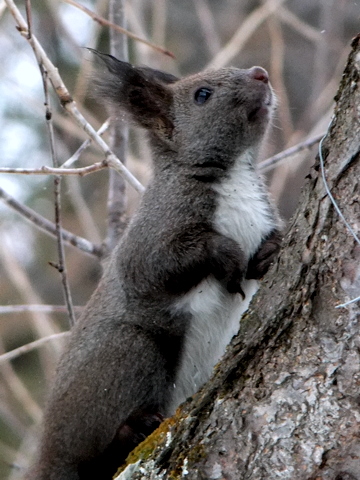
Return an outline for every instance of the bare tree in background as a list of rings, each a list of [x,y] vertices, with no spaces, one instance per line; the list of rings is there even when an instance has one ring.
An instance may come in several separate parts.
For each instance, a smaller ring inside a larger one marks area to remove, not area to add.
[[[249,314],[243,319],[241,330],[211,383],[146,442],[131,459],[134,478],[228,478],[359,479],[358,412],[359,363],[358,302],[336,310],[336,305],[359,295],[359,246],[342,222],[325,192],[318,160],[307,181],[300,207],[291,222],[279,262],[267,276]],[[326,129],[332,110],[332,100],[348,54],[351,32],[356,33],[356,6],[349,0],[326,2],[279,0],[252,1],[172,0],[110,1],[110,22],[130,29],[132,34],[169,49],[176,55],[176,63],[157,49],[135,40],[130,45],[131,61],[178,73],[231,64],[245,68],[259,63],[268,69],[279,100],[278,114],[265,157],[306,139],[305,145],[316,144]],[[51,118],[58,157],[68,174],[61,192],[63,242],[76,248],[66,249],[69,282],[76,305],[85,303],[99,276],[99,261],[121,234],[126,217],[132,212],[142,185],[129,173],[124,174],[131,186],[125,190],[122,162],[128,149],[127,167],[145,185],[149,154],[142,132],[131,130],[126,148],[127,133],[120,121],[112,123],[109,144],[113,155],[91,124],[99,128],[107,116],[85,96],[92,65],[70,27],[69,13],[76,7],[46,0],[32,4],[32,34],[45,49],[46,61],[38,57],[59,97],[51,97]],[[1,175],[0,198],[34,225],[40,226],[39,234],[2,209],[0,265],[0,295],[4,304],[0,329],[0,478],[19,479],[31,455],[36,431],[28,426],[39,423],[43,398],[66,332],[60,282],[57,272],[47,264],[58,262],[52,238],[57,228],[52,221],[50,187],[27,176],[17,176],[19,187],[31,191],[26,198],[27,206],[6,190],[9,173]],[[358,147],[359,130],[358,63],[359,48],[357,39],[340,87],[334,118],[322,148],[328,184],[349,224],[356,230],[359,222]],[[17,3],[10,0],[0,3],[1,74],[18,96],[4,111],[4,130],[15,121],[34,128],[44,123],[43,92],[34,101],[9,78],[16,57],[31,53],[28,27],[9,14]],[[286,219],[293,213],[304,176],[308,174],[315,152],[304,148],[288,157],[277,157],[268,162],[271,189]],[[87,26],[90,33],[84,46],[95,47],[126,59],[126,38],[111,28],[108,34],[106,1],[86,6],[94,13],[97,21]],[[51,163],[45,132],[36,132],[41,160],[35,163],[28,143],[13,163],[2,161],[0,167],[20,168],[43,174],[52,171],[40,168]],[[144,464],[135,463],[157,445],[155,452]],[[73,63],[80,65],[76,82]],[[110,187],[105,170],[111,167]],[[91,13],[77,10],[84,18]],[[14,29],[14,18],[21,34]]]
[[[116,171],[110,170],[109,186],[108,215],[109,220],[107,246],[111,251],[116,244],[126,224],[126,182]],[[119,122],[113,122],[111,128],[111,139],[110,146],[119,158],[123,159],[123,164],[126,160],[128,129],[126,125]],[[110,29],[110,53],[117,58],[121,60],[128,61],[128,46],[127,37],[114,29]],[[109,4],[109,20],[113,23],[126,28],[124,0],[111,0]],[[115,110],[112,114],[116,115]]]

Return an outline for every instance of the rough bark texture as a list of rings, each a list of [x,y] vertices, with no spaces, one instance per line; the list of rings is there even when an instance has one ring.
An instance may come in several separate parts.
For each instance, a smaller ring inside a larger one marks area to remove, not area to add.
[[[360,247],[336,213],[325,191],[318,160],[308,178],[299,209],[292,221],[279,259],[267,276],[247,315],[243,318],[240,333],[233,341],[211,382],[135,451],[128,461],[135,462],[120,475],[120,479],[232,479],[360,480],[360,301],[338,310],[335,306],[360,294]],[[329,186],[345,217],[359,236],[360,224],[360,84],[360,35],[355,40],[336,100],[335,114],[323,147],[326,174]]]

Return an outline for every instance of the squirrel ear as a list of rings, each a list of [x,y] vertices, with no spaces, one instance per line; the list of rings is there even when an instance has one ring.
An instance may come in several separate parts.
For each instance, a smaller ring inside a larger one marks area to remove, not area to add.
[[[107,100],[110,104],[117,104],[123,110],[130,115],[131,119],[137,124],[149,130],[153,133],[170,139],[173,128],[173,115],[172,111],[173,97],[171,90],[166,86],[177,81],[176,77],[170,74],[146,67],[135,67],[127,62],[121,61],[110,55],[104,54],[92,49],[89,49],[101,59],[107,68],[107,72],[103,74],[95,81],[96,89],[96,93]]]

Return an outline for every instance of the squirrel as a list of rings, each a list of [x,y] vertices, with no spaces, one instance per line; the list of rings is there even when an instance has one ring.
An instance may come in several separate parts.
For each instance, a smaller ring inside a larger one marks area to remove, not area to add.
[[[241,314],[246,310],[258,280],[265,274],[279,250],[281,222],[269,200],[266,189],[256,170],[255,161],[274,109],[275,99],[266,71],[259,66],[248,69],[226,68],[206,71],[179,79],[173,75],[146,67],[137,67],[108,55],[94,51],[106,68],[97,83],[97,93],[113,105],[117,105],[130,122],[147,130],[153,158],[153,176],[145,191],[140,205],[110,257],[98,286],[71,332],[69,342],[58,365],[55,380],[45,412],[38,457],[26,478],[30,480],[80,480],[92,478],[110,479],[131,450],[173,413],[178,405],[192,395],[207,381],[233,335],[237,333]]]

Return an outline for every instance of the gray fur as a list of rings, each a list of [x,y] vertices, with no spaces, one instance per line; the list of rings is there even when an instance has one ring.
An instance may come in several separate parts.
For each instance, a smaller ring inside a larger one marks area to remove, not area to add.
[[[69,343],[59,364],[53,389],[47,406],[38,459],[26,478],[33,480],[76,480],[88,478],[110,478],[132,448],[147,435],[188,396],[192,394],[208,379],[215,362],[219,359],[232,335],[237,331],[241,313],[246,309],[258,279],[264,274],[277,251],[279,243],[278,220],[268,201],[266,191],[255,171],[254,163],[272,111],[273,95],[265,72],[258,67],[248,70],[229,68],[205,72],[179,80],[168,74],[145,68],[138,68],[99,53],[109,72],[98,82],[97,92],[128,115],[129,120],[147,129],[153,152],[154,176],[144,194],[140,207],[111,256],[99,285],[72,331]],[[206,103],[197,104],[193,95],[204,86],[212,92]]]

